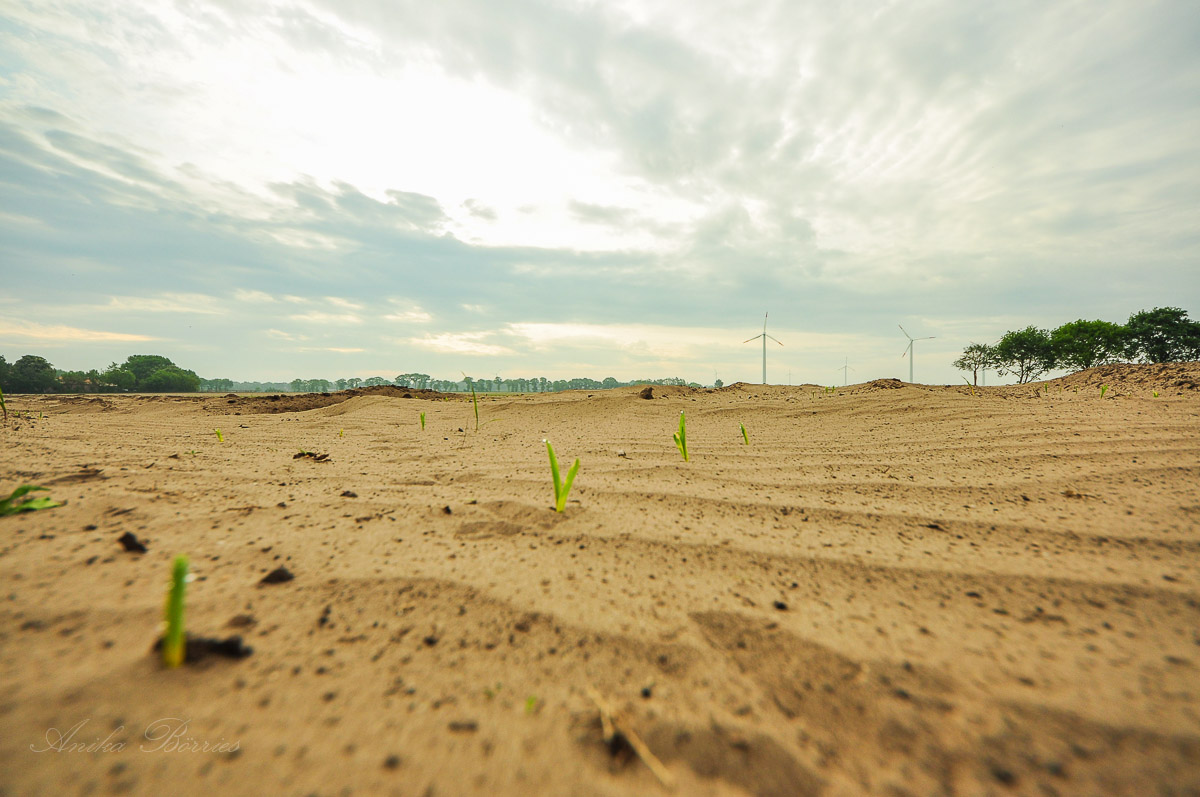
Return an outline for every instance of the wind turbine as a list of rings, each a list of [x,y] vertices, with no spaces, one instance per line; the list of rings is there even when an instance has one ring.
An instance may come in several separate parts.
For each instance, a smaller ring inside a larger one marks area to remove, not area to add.
[[[767,385],[766,372],[766,342],[768,338],[783,347],[783,344],[773,337],[766,333],[767,313],[764,313],[764,325],[763,332],[760,336],[755,336],[743,342],[746,343],[750,342],[761,337],[763,340],[763,380],[762,384]]]
[[[844,386],[847,386],[848,382],[847,375],[848,370],[857,370],[848,366],[848,357],[846,357],[845,363],[843,367],[834,370],[843,370],[844,380]]]
[[[910,361],[910,375],[909,384],[914,383],[913,370],[913,359],[914,343],[918,340],[923,340],[934,339],[935,336],[924,337],[914,339],[906,332],[902,326],[898,325],[901,330],[909,340],[909,344],[905,351],[901,356],[908,356]]]

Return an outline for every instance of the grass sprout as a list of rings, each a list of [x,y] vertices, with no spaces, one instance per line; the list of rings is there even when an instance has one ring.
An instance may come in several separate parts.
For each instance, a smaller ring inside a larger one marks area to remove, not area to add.
[[[4,398],[3,392],[4,391],[0,390],[0,410],[3,414],[3,418],[5,423],[7,423],[7,410]]]
[[[966,383],[970,391],[971,396],[975,395],[974,387],[970,381],[963,377],[964,382]]]
[[[47,497],[25,497],[28,493],[36,491],[48,491],[48,487],[29,485],[20,485],[8,497],[0,500],[0,516],[14,515],[20,512],[41,510],[60,506],[61,502],[56,502]]]
[[[339,438],[344,438],[344,429],[339,429],[339,435],[338,433]]]
[[[1159,395],[1159,391],[1155,390],[1154,392],[1153,390],[1153,397],[1158,398],[1160,394]]]
[[[168,668],[178,667],[183,663],[186,653],[186,641],[184,629],[184,601],[189,564],[188,557],[180,555],[175,558],[172,567],[171,583],[167,595],[164,613],[166,628],[163,640],[162,653],[163,665]]]
[[[1108,389],[1108,385],[1100,385],[1100,397],[1102,400],[1104,396]]]
[[[424,430],[426,422],[426,416],[425,412],[421,412],[419,416],[421,429]]]
[[[220,429],[216,428],[214,431],[218,441],[223,443],[224,439],[223,435]]]
[[[685,462],[690,461],[687,446],[685,416],[681,410],[678,432],[673,435],[673,439]]]
[[[551,443],[547,440],[543,440],[548,452],[554,487],[556,511],[560,513],[564,512],[569,493],[580,466],[580,461],[577,457],[574,463],[568,471],[565,481],[561,480],[559,464]]]
[[[743,423],[739,424],[744,441],[744,445],[749,445],[748,433]]]

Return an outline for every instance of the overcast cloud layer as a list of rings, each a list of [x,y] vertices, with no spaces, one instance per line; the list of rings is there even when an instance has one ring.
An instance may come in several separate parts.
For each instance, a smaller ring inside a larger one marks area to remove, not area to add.
[[[438,376],[679,376],[704,383],[760,380],[761,348],[741,341],[760,332],[764,310],[784,347],[769,352],[769,381],[839,383],[848,357],[851,381],[908,375],[901,330],[937,338],[917,344],[917,381],[958,382],[950,363],[969,341],[992,342],[1007,329],[1096,317],[1121,322],[1133,311],[1171,304],[1196,313],[1200,279],[1200,15],[1194,2],[726,2],[541,2],[349,0],[131,2],[127,0],[0,0],[0,355],[41,354],[62,368],[100,367],[133,353],[163,353],[204,376],[263,380],[428,373]]]

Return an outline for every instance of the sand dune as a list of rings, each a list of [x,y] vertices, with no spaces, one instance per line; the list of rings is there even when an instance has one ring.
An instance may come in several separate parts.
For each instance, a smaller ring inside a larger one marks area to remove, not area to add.
[[[1200,794],[1200,364],[1104,367],[1040,385],[987,388],[912,386],[889,380],[842,388],[736,385],[716,391],[656,387],[648,400],[637,389],[481,399],[479,431],[469,398],[384,387],[316,397],[10,397],[22,416],[1,433],[0,490],[42,483],[64,507],[0,519],[0,782],[7,793],[431,794],[666,794],[666,787],[636,756],[604,746],[593,686],[664,764],[678,794]],[[163,671],[152,654],[171,558],[181,552],[193,558],[187,627],[205,636],[241,635],[254,654]],[[555,513],[543,437],[582,467],[564,514]],[[684,463],[670,437],[685,411],[691,460]],[[148,740],[168,717],[184,730],[175,742]],[[146,554],[125,552],[116,540],[128,531],[149,547]],[[279,566],[295,579],[260,585]]]

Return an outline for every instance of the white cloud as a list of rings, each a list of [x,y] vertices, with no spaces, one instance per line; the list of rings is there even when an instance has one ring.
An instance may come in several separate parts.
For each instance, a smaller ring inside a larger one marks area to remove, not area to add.
[[[234,300],[255,303],[273,303],[276,301],[274,297],[264,292],[256,290],[238,289],[234,292]]]
[[[228,313],[227,309],[217,297],[199,294],[162,293],[155,296],[112,296],[104,309],[121,312],[141,312],[164,313],[202,314],[216,315]]]
[[[319,325],[327,324],[344,325],[358,325],[363,323],[363,318],[353,314],[337,314],[314,311],[306,313],[288,316],[290,320]]]
[[[416,347],[443,354],[460,354],[494,356],[516,354],[513,350],[504,346],[483,342],[493,333],[445,333],[437,335],[429,335],[419,338],[408,339],[408,343]]]
[[[145,335],[79,328],[63,325],[49,325],[15,319],[4,318],[0,317],[0,334],[37,341],[51,341],[84,343],[107,342],[132,342],[158,340]]]
[[[293,341],[300,341],[307,340],[308,336],[291,333],[276,329],[269,329],[265,331],[267,336],[278,340]]]

